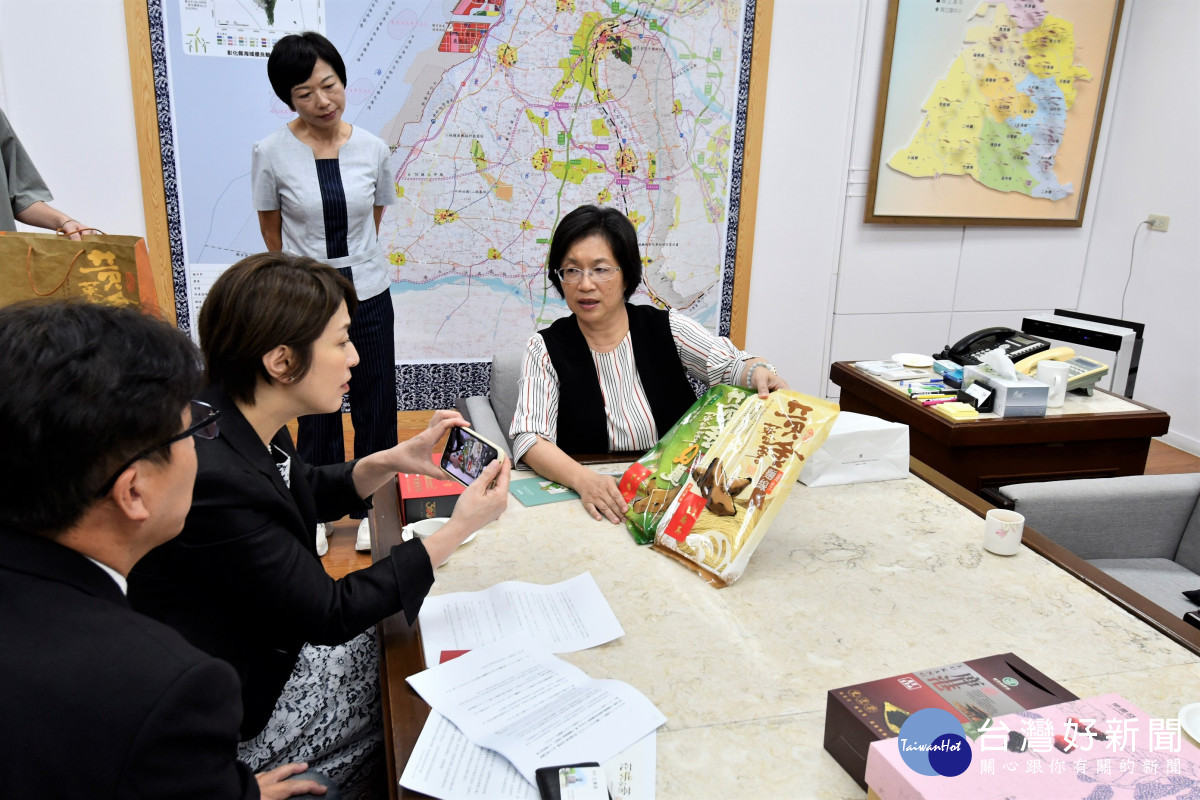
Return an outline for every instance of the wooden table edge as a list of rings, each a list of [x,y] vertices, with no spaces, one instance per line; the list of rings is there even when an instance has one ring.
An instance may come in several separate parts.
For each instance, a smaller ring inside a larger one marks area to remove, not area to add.
[[[399,772],[404,766],[396,757],[399,752],[405,753],[405,764],[428,717],[430,708],[407,683],[406,678],[424,669],[425,665],[418,624],[408,625],[403,613],[397,613],[380,622],[375,628],[379,650],[379,673],[389,798],[414,798],[426,796],[399,787]],[[397,480],[393,478],[375,493],[370,517],[373,561],[389,556],[393,546],[400,544],[401,523]]]

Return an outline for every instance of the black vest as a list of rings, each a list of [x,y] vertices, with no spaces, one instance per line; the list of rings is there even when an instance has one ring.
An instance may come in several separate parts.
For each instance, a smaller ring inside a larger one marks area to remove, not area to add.
[[[609,451],[605,410],[597,372],[588,345],[575,316],[560,318],[540,333],[559,380],[559,394],[557,446],[568,454],[601,454]],[[678,354],[670,328],[668,312],[646,305],[627,305],[631,344],[636,368],[646,394],[659,436],[663,436],[697,399]]]

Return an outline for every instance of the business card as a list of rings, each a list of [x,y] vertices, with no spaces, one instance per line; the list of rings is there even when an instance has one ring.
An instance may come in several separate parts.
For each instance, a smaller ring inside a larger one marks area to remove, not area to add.
[[[608,792],[603,767],[567,767],[559,770],[559,784],[561,800],[608,800]]]

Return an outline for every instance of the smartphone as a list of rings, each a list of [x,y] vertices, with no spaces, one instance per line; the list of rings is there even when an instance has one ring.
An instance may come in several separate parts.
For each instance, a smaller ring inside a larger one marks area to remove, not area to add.
[[[598,762],[590,762],[571,765],[537,768],[535,774],[537,787],[542,800],[611,800],[611,794],[607,788],[603,771]]]
[[[487,464],[499,457],[499,448],[469,428],[455,427],[450,430],[446,446],[441,459],[440,465],[451,477],[467,486],[477,479]]]

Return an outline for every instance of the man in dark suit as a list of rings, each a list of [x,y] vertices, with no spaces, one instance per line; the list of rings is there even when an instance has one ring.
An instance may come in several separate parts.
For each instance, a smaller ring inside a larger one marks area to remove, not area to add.
[[[196,350],[180,331],[133,311],[94,305],[61,303],[0,308],[0,650],[0,748],[5,766],[0,795],[17,798],[257,798],[326,794],[324,787],[309,779],[289,780],[306,768],[296,763],[256,776],[235,758],[241,711],[237,676],[229,665],[195,649],[173,630],[131,610],[124,596],[128,571],[145,553],[179,533],[188,512],[196,469],[193,436],[214,436],[217,422],[211,410],[190,402],[200,385]]]

